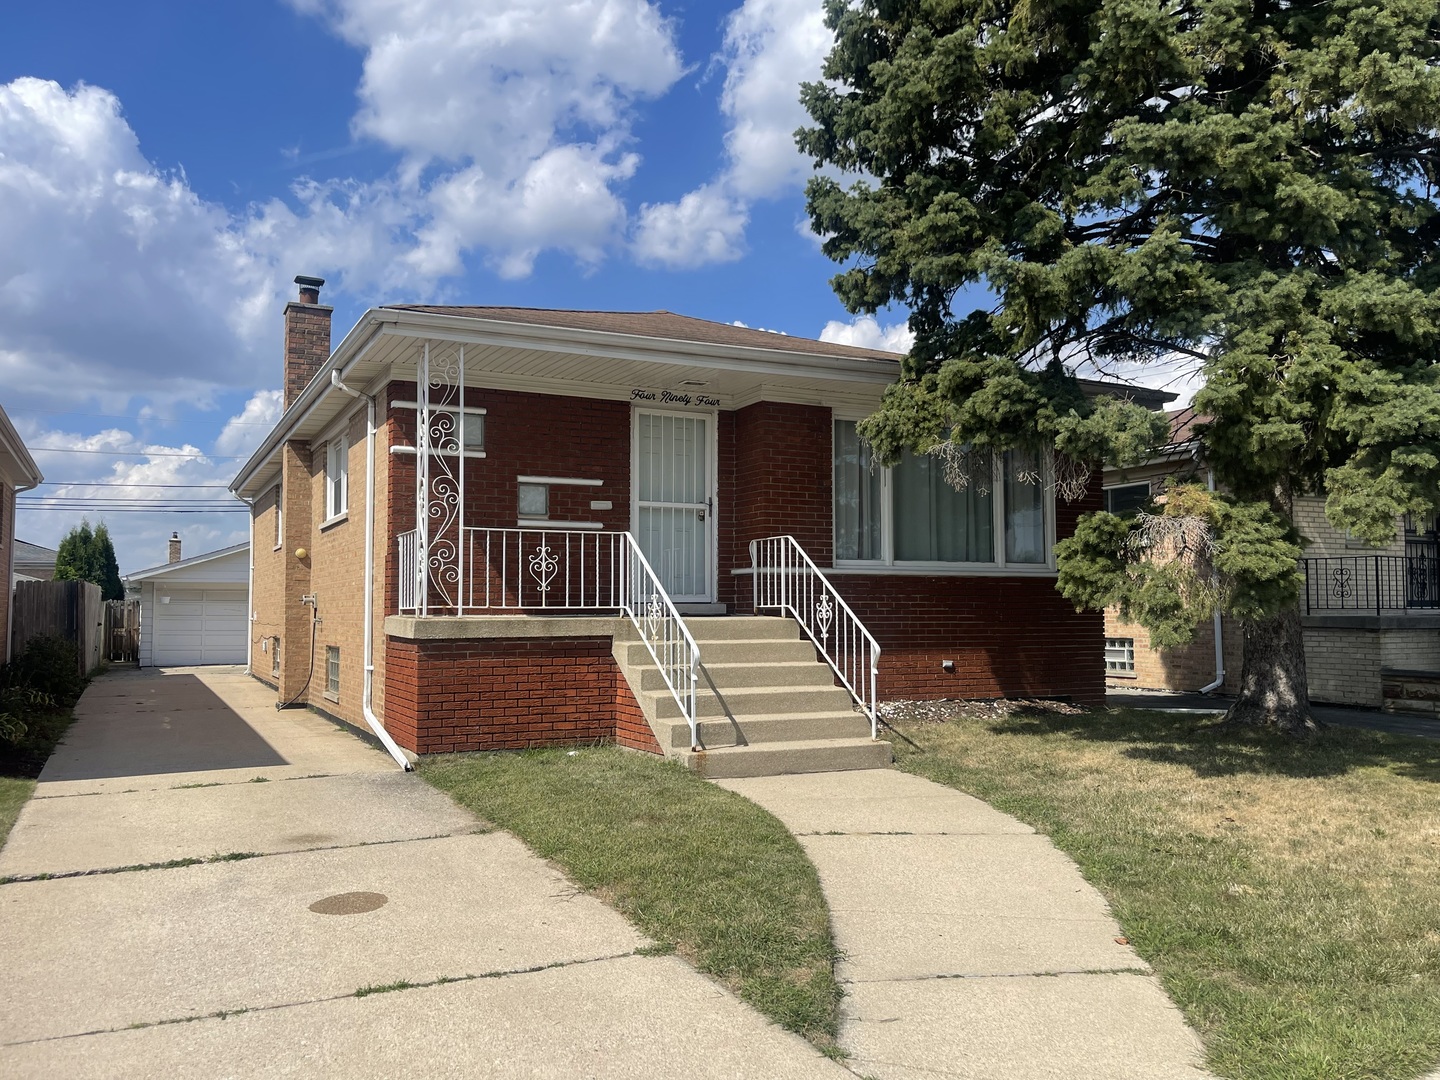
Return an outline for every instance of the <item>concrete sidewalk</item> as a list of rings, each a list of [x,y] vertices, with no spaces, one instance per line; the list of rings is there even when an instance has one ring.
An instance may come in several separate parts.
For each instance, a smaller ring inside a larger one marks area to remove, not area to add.
[[[0,986],[0,1074],[7,1077],[338,1076],[847,1077],[847,1073],[675,957],[643,955],[648,942],[611,908],[582,893],[510,835],[492,829],[361,740],[310,713],[274,710],[272,693],[236,670],[195,669],[163,673],[115,672],[95,681],[77,706],[77,723],[48,766],[0,857],[0,953],[7,959]]]
[[[1311,711],[1315,718],[1325,724],[1365,728],[1392,734],[1435,739],[1440,737],[1440,719],[1414,714],[1392,713],[1377,709],[1352,706],[1312,705]],[[1223,714],[1229,707],[1234,699],[1218,695],[1204,695],[1192,692],[1135,689],[1110,686],[1106,693],[1106,706],[1113,708],[1127,708]]]
[[[836,941],[844,956],[837,973],[846,992],[840,1041],[855,1072],[885,1080],[957,1077],[1003,1080],[1203,1080],[1200,1044],[1140,957],[1125,943],[1104,902],[1070,860],[1029,827],[960,792],[898,771],[879,770],[717,781],[721,786],[750,798],[782,820],[799,839],[817,869],[830,909]]]

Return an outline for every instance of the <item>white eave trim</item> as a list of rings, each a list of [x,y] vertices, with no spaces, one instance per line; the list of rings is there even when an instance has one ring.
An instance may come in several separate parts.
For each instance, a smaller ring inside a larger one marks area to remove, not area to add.
[[[250,547],[249,541],[226,548],[135,572],[125,576],[127,582],[136,582],[158,578],[175,571],[183,569],[189,569],[205,563],[243,553],[248,554]]]

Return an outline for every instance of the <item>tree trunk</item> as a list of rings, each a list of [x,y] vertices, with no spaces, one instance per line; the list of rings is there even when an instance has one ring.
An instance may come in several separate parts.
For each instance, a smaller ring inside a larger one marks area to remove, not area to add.
[[[1293,607],[1282,613],[1263,620],[1243,622],[1243,663],[1238,696],[1224,717],[1224,723],[1268,726],[1289,734],[1300,735],[1314,733],[1320,726],[1310,713],[1303,635],[1298,607]]]

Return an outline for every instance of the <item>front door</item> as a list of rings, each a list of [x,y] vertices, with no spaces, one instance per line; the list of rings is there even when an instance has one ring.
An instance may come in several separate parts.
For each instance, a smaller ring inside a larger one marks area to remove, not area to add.
[[[672,599],[677,602],[712,602],[714,598],[714,537],[713,416],[635,410],[635,533],[640,547]]]

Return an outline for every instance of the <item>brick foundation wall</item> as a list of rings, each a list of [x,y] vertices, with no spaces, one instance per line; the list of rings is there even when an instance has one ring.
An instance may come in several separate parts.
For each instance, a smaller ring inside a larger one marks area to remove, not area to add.
[[[1027,697],[1062,697],[1084,704],[1103,704],[1104,684],[1101,651],[1102,617],[1097,613],[1078,613],[1056,592],[1054,578],[1035,578],[836,574],[832,579],[839,592],[882,645],[879,685],[881,700],[911,699]],[[943,660],[954,660],[954,672],[943,671]]]
[[[1179,691],[1194,691],[1212,682],[1215,676],[1214,638],[1213,619],[1199,624],[1193,641],[1187,646],[1165,649],[1152,649],[1148,632],[1144,627],[1122,620],[1115,608],[1105,610],[1104,637],[1129,638],[1134,640],[1135,670],[1131,675],[1106,672],[1106,684],[1117,687]],[[1225,682],[1219,691],[1229,695],[1238,692],[1243,655],[1242,629],[1236,620],[1224,616],[1221,629],[1225,672]]]
[[[387,728],[399,744],[418,754],[591,743],[611,738],[627,746],[656,753],[660,750],[612,655],[609,638],[495,639],[416,641],[389,638],[386,645]]]

